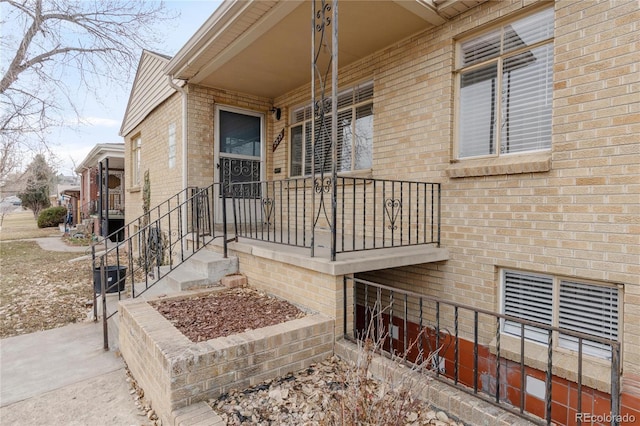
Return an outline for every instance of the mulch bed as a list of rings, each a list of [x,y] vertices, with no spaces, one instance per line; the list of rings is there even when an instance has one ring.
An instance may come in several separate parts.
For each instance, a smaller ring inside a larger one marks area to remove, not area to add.
[[[203,295],[184,298],[155,301],[149,303],[155,308],[180,331],[193,342],[199,342],[226,336],[281,323],[306,316],[304,312],[288,302],[267,295],[250,288],[235,288]]]

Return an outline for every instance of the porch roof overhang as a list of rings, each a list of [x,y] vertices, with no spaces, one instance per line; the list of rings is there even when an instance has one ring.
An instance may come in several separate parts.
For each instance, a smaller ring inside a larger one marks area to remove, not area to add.
[[[84,169],[89,169],[97,166],[99,162],[108,159],[110,168],[113,169],[124,169],[124,143],[102,143],[100,144],[96,144],[82,161],[76,168],[76,173],[82,173]]]
[[[165,67],[165,72],[176,79],[186,80],[190,83],[261,96],[273,99],[307,83],[311,75],[311,29],[312,11],[310,2],[301,0],[278,1],[274,0],[249,1],[235,0],[226,0]],[[445,23],[447,19],[476,5],[485,0],[424,0],[346,1],[339,1],[339,67],[345,66],[421,31]]]

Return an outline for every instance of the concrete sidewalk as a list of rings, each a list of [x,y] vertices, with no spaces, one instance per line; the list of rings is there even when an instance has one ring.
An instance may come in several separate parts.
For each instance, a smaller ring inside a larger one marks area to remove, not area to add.
[[[91,253],[91,247],[87,246],[72,246],[68,245],[63,241],[61,237],[42,237],[38,238],[29,239],[37,242],[41,249],[50,251],[65,252],[73,252],[89,254]]]
[[[0,340],[0,424],[5,425],[146,425],[151,423],[136,406],[130,392],[122,359],[112,352],[103,351],[102,323],[78,323],[59,328]]]

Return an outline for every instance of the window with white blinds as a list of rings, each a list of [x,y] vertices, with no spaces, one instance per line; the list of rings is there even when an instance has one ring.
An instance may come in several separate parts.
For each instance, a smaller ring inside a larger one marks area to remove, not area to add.
[[[561,280],[560,284],[559,303],[559,327],[574,331],[581,332],[613,340],[618,339],[618,288],[606,287]],[[606,358],[610,358],[610,346],[601,343],[585,340],[582,348],[585,353]],[[559,345],[569,349],[578,350],[578,339],[574,337],[560,334]]]
[[[551,277],[535,274],[528,274],[515,271],[504,271],[504,293],[503,314],[542,323],[551,326],[553,322],[553,281]],[[525,338],[542,343],[548,342],[548,332],[542,328],[526,325],[525,330]],[[513,321],[504,321],[503,331],[510,334],[521,336],[521,325]]]
[[[563,279],[549,275],[510,270],[502,270],[502,313],[519,318],[607,339],[617,340],[619,327],[619,288]],[[610,346],[584,338],[582,345],[583,353],[607,359],[611,357]],[[541,327],[525,326],[525,338],[543,344],[548,343],[548,331]],[[576,351],[578,350],[578,339],[562,333],[558,336],[554,336],[553,340],[557,346]],[[503,333],[521,337],[521,325],[515,321],[504,320],[502,328]]]
[[[458,157],[462,158],[526,152],[550,149],[551,139],[551,124],[553,52],[553,8],[543,10],[510,23],[499,28],[460,43],[458,49],[459,76],[458,81]]]
[[[373,83],[369,82],[341,92],[338,96],[338,129],[337,152],[338,161],[337,168],[338,172],[345,172],[370,169],[372,162],[373,140]],[[310,175],[312,171],[312,158],[315,152],[315,160],[314,169],[317,174],[321,171],[330,172],[332,160],[332,148],[330,138],[331,114],[325,115],[324,131],[319,130],[320,126],[316,122],[315,149],[312,148],[312,131],[311,108],[307,106],[293,110],[292,115],[290,159],[290,176],[297,176]]]

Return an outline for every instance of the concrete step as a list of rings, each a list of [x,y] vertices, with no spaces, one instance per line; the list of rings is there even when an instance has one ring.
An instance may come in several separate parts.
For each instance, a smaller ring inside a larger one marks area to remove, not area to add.
[[[203,249],[194,254],[191,258],[186,261],[186,265],[195,272],[204,274],[210,278],[213,282],[216,282],[226,275],[238,272],[238,258],[231,256],[225,259],[222,254],[211,251],[212,250]]]
[[[196,253],[182,264],[176,267],[171,272],[169,266],[161,266],[159,271],[163,274],[169,272],[165,277],[154,283],[154,279],[149,281],[149,287],[145,291],[145,282],[135,283],[135,294],[145,301],[161,297],[177,295],[184,291],[213,286],[217,284],[224,276],[238,272],[238,257],[232,257],[224,258],[221,254],[204,249]],[[111,316],[108,322],[109,345],[111,350],[118,348],[118,314]],[[107,295],[107,313],[117,312],[119,300],[117,293]],[[102,304],[100,296],[97,301],[99,320],[102,321]],[[128,298],[131,294],[123,294],[122,298]]]
[[[187,290],[215,285],[224,276],[238,272],[238,259],[235,257],[224,258],[221,254],[208,250],[201,250],[194,254],[174,271],[165,278],[176,287],[175,288],[182,291]]]
[[[176,289],[181,291],[210,286],[217,282],[210,280],[208,276],[202,273],[187,269],[186,265],[183,266],[174,271],[165,278],[168,283]]]

